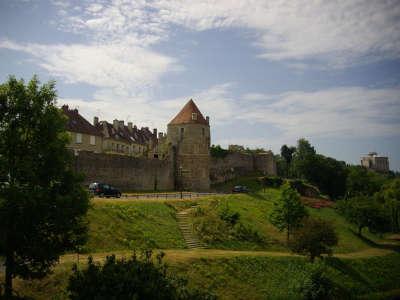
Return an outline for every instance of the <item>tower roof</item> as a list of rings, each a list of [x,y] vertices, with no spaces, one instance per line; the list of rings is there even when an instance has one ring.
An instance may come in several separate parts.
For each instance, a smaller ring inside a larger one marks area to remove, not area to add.
[[[182,109],[174,118],[169,124],[170,125],[185,124],[196,124],[209,125],[208,123],[196,105],[192,99],[190,99],[185,105]]]

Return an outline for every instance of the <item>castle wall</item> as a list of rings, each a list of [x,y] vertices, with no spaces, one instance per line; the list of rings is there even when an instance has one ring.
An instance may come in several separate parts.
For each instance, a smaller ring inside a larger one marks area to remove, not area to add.
[[[276,175],[276,164],[272,152],[257,154],[251,154],[235,152],[229,154],[223,158],[218,158],[212,157],[210,163],[210,178],[212,184],[224,182],[237,177],[251,175],[251,174],[260,173],[266,175]]]
[[[90,152],[82,151],[75,158],[75,167],[76,171],[85,174],[84,182],[86,185],[92,182],[104,182],[114,186],[124,191],[139,190],[153,190],[157,187],[157,190],[170,190],[174,188],[174,179],[173,168],[169,160],[163,160],[142,158],[138,158],[120,155],[102,154],[98,154]]]

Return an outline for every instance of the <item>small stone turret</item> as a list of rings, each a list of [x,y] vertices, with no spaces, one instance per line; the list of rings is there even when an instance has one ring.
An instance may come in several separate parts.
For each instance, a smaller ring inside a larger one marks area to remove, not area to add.
[[[182,109],[168,125],[167,142],[171,149],[172,155],[174,160],[176,188],[181,189],[195,191],[204,191],[209,190],[210,186],[209,169],[210,171],[210,157],[209,153],[210,141],[210,132],[209,119],[206,120],[192,99],[182,108]]]

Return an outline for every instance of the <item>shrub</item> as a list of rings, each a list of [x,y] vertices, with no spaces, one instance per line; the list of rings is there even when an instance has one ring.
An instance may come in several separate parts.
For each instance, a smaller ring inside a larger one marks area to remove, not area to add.
[[[262,177],[258,178],[259,181],[262,185],[266,187],[279,188],[283,183],[284,182],[282,178],[275,176],[264,176],[266,177]]]
[[[332,254],[332,247],[338,244],[338,238],[335,232],[334,228],[332,224],[324,220],[317,218],[313,218],[307,217],[304,221],[301,227],[295,231],[294,236],[289,245],[292,251],[304,255],[308,255],[311,261],[313,262],[315,257],[321,257],[322,254]]]
[[[161,299],[165,300],[201,299],[217,299],[212,295],[186,289],[187,281],[179,278],[175,278],[167,274],[167,268],[163,261],[163,253],[158,254],[156,258],[157,262],[154,263],[152,257],[152,251],[143,251],[141,260],[134,254],[131,259],[116,259],[115,255],[108,256],[104,264],[95,263],[90,256],[87,269],[79,270],[75,264],[67,288],[70,294],[70,299],[76,300],[85,299]]]
[[[220,219],[226,222],[230,225],[233,226],[238,222],[240,218],[240,214],[231,210],[227,204],[219,213],[219,215]]]

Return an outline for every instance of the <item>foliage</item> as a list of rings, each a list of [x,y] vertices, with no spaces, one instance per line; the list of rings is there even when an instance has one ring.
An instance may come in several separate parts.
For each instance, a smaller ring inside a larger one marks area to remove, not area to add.
[[[56,94],[54,81],[41,86],[36,76],[26,85],[23,81],[10,77],[8,81],[0,86],[0,174],[6,174],[0,187],[0,254],[6,257],[6,296],[10,297],[12,289],[12,278],[18,275],[23,278],[34,278],[43,277],[57,261],[60,254],[83,243],[86,237],[86,225],[84,218],[89,206],[88,195],[80,185],[81,179],[74,175],[71,169],[72,154],[66,148],[69,138],[65,130],[66,118],[56,106]]]
[[[229,152],[228,150],[224,149],[219,145],[211,145],[210,150],[210,154],[212,157],[219,158],[223,158],[227,156]]]
[[[261,184],[265,187],[279,188],[283,183],[284,182],[282,178],[275,176],[266,176],[262,177],[259,177],[258,180]]]
[[[368,170],[366,168],[359,166],[347,166],[348,173],[346,181],[346,195],[349,197],[353,197],[358,195],[362,195],[371,196],[380,190],[384,184],[386,180],[385,176],[376,172]]]
[[[383,201],[384,199],[384,205],[390,217],[391,226],[392,232],[398,232],[400,229],[400,178],[397,178],[390,181],[389,183],[385,185],[382,191]]]
[[[316,257],[321,257],[321,254],[325,254],[332,255],[332,247],[338,245],[338,238],[335,231],[334,227],[331,223],[319,218],[312,218],[310,217],[305,219],[301,227],[294,232],[294,237],[290,243],[290,247],[293,252],[309,256],[310,260],[313,262]]]
[[[194,228],[199,237],[205,242],[210,244],[211,243],[229,241],[246,241],[260,244],[264,244],[264,239],[258,232],[250,226],[243,224],[240,220],[240,213],[237,212],[231,209],[227,204],[223,205],[216,201],[212,201],[207,208],[197,208],[194,214],[197,217],[194,224]]]
[[[332,158],[317,154],[315,150],[308,141],[304,139],[299,139],[293,161],[294,166],[293,167],[298,178],[302,178],[315,185],[320,189],[322,193],[326,194],[333,198],[339,198],[346,194],[346,185],[347,171],[345,163],[336,160]]]
[[[306,183],[302,180],[294,179],[296,180],[289,180],[288,182],[291,187],[292,188],[296,190],[301,196],[310,197],[318,197],[320,196],[320,192],[318,188],[312,185]]]
[[[280,198],[274,202],[274,206],[272,211],[269,216],[270,222],[280,230],[286,229],[287,233],[287,241],[289,241],[290,234],[292,230],[299,226],[302,219],[308,214],[304,206],[300,200],[299,194],[287,184],[285,184],[282,189],[282,194]]]
[[[358,227],[358,233],[361,237],[362,233],[362,229],[366,227],[372,232],[383,232],[387,229],[388,225],[388,219],[386,215],[382,205],[376,201],[373,197],[364,196],[364,195],[354,197],[338,201],[337,208],[350,223],[352,223]]]
[[[140,259],[134,254],[131,259],[116,259],[115,255],[107,257],[104,265],[93,262],[93,258],[89,257],[87,269],[81,270],[74,264],[72,275],[69,280],[68,290],[70,293],[70,299],[76,300],[83,299],[155,299],[172,299],[217,299],[210,294],[204,294],[197,291],[191,291],[186,288],[187,281],[171,277],[167,275],[167,267],[163,261],[163,253],[158,254],[156,258],[158,262],[153,262],[151,251],[144,251],[143,259]]]
[[[335,299],[334,294],[335,287],[333,282],[328,276],[325,265],[320,263],[318,264],[307,265],[297,276],[296,280],[293,280],[288,288],[293,292],[297,299],[315,300],[324,299],[326,300],[331,299]]]
[[[282,177],[286,177],[287,175],[287,168],[288,170],[287,164],[285,160],[280,154],[276,154],[275,156],[274,154],[274,159],[276,163],[277,176]]]
[[[231,210],[227,204],[225,207],[223,207],[219,214],[220,219],[226,222],[230,225],[233,226],[237,224],[240,218],[240,214],[237,212]]]
[[[288,147],[287,145],[283,145],[280,150],[281,158],[282,156],[285,161],[286,169],[286,176],[289,177],[290,175],[290,171],[291,165],[293,158],[293,156],[296,150],[296,147]]]

